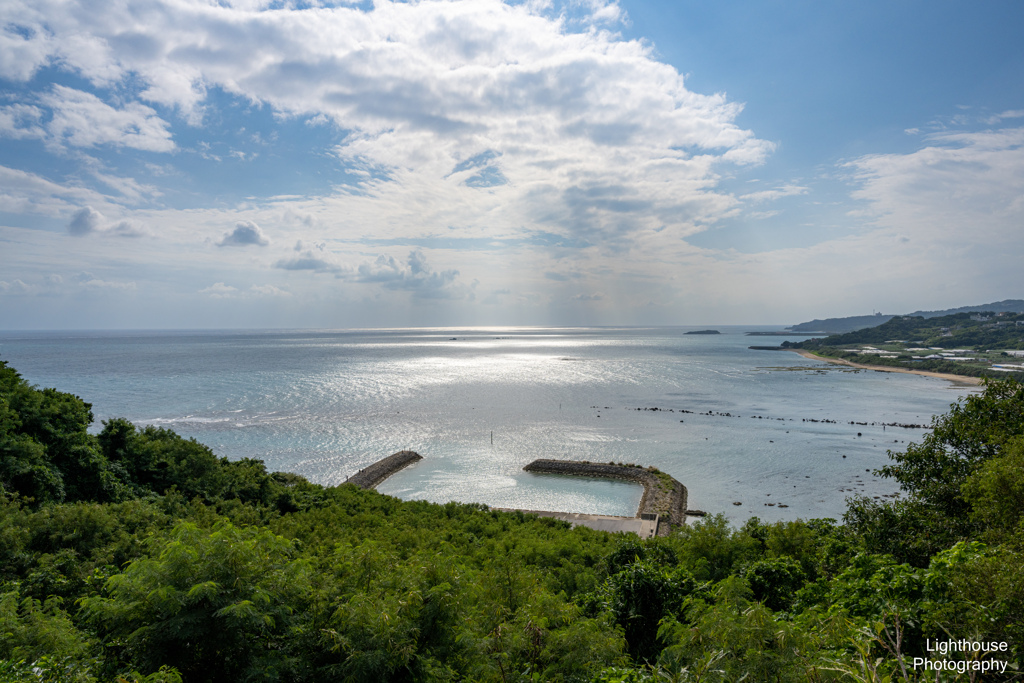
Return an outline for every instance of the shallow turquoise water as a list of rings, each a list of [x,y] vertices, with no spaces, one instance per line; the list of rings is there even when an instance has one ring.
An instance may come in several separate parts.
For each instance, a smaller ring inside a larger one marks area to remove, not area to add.
[[[878,497],[896,491],[891,482],[875,479],[869,471],[887,462],[886,450],[920,438],[924,430],[852,425],[848,422],[927,423],[966,391],[942,380],[911,375],[842,369],[785,352],[753,351],[748,346],[781,343],[785,338],[745,337],[748,328],[732,327],[717,335],[685,335],[688,328],[480,329],[210,332],[0,333],[0,356],[35,384],[73,392],[92,402],[97,421],[120,415],[139,423],[166,426],[209,445],[220,455],[263,458],[270,469],[295,471],[323,484],[337,484],[360,468],[403,447],[418,451],[426,459],[388,479],[378,490],[407,499],[475,501],[502,507],[632,515],[640,499],[638,485],[527,474],[520,468],[539,457],[625,462],[657,466],[689,486],[690,506],[742,519],[754,514],[768,520],[842,515],[845,497],[855,492]]]

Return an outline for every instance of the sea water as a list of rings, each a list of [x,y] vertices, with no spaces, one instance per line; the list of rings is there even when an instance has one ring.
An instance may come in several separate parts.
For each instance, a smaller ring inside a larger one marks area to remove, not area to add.
[[[497,507],[623,515],[635,514],[642,490],[626,482],[528,474],[521,468],[538,457],[652,465],[674,476],[689,488],[689,506],[741,521],[753,515],[768,520],[841,516],[848,496],[886,497],[898,491],[894,483],[871,473],[888,462],[887,453],[922,439],[926,429],[885,426],[881,423],[926,424],[970,390],[945,380],[914,375],[853,370],[785,352],[749,350],[749,345],[775,345],[793,337],[746,337],[749,327],[721,327],[716,335],[685,334],[695,328],[505,328],[312,331],[130,332],[0,332],[0,356],[34,384],[75,393],[92,404],[98,431],[103,420],[123,416],[140,425],[167,427],[210,446],[219,456],[262,458],[270,470],[293,471],[321,484],[334,485],[375,461],[403,448],[417,451],[425,459],[389,478],[377,490],[407,500],[478,502]]]

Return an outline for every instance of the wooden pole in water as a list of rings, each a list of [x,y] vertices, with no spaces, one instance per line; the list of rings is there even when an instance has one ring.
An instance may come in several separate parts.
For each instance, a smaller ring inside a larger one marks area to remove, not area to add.
[[[490,436],[490,442],[492,446],[493,444],[493,431],[491,431]]]

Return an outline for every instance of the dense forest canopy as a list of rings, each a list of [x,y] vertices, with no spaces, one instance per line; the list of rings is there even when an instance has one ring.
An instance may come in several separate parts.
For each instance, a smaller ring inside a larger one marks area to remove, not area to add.
[[[992,381],[933,421],[932,430],[878,472],[899,482],[904,494],[894,503],[854,497],[843,519],[764,523],[755,518],[734,529],[720,515],[676,529],[669,537],[641,540],[477,505],[406,502],[348,485],[325,488],[288,473],[268,473],[259,459],[228,460],[173,432],[112,419],[90,435],[91,406],[75,395],[32,386],[0,360],[0,681],[595,681],[936,681],[913,658],[957,666],[995,667],[983,680],[1012,680],[1024,650],[1024,386],[1012,380]],[[1005,651],[936,653],[927,644],[952,639],[1005,644]]]

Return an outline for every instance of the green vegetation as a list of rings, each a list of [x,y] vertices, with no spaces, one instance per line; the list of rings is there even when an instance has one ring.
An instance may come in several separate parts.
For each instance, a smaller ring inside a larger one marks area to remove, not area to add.
[[[898,316],[874,327],[795,343],[783,342],[783,348],[804,349],[822,356],[866,364],[939,372],[968,376],[1024,379],[1024,371],[1011,368],[995,369],[994,365],[1024,365],[1024,358],[1013,356],[1006,352],[1024,349],[1024,314],[986,312],[982,313],[964,313],[930,318]]]
[[[0,683],[36,681],[495,681],[932,681],[936,677],[912,666],[912,656],[957,660],[977,655],[927,652],[926,640],[958,638],[1007,643],[1007,652],[984,657],[1021,665],[1024,642],[1024,385],[994,380],[935,420],[931,433],[897,454],[880,474],[897,480],[906,494],[895,503],[852,500],[842,525],[827,519],[766,524],[754,518],[735,529],[718,515],[655,539],[617,536],[518,513],[500,513],[479,505],[408,503],[349,485],[323,488],[295,475],[267,472],[259,460],[228,461],[172,432],[110,419],[92,435],[90,405],[70,394],[34,388],[0,361]],[[983,680],[1012,680],[1010,671]]]
[[[1024,312],[1024,300],[1007,300],[943,310],[919,311],[910,313],[905,316],[877,313],[870,316],[856,316],[840,318],[817,319],[792,326],[789,330],[796,333],[813,333],[838,334],[877,326],[895,317],[914,317],[931,318],[954,315],[960,313],[978,313],[984,311],[1000,313],[1017,313]]]

